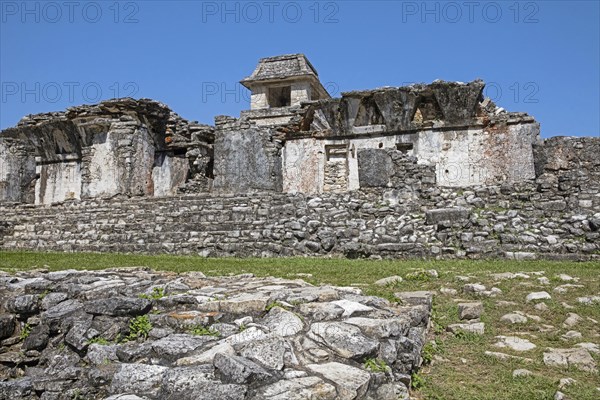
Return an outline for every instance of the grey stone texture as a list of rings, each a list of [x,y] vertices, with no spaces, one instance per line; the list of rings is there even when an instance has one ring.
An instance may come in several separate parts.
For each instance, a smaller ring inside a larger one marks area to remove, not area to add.
[[[513,258],[517,255],[528,254],[530,258],[567,259],[598,259],[600,247],[600,231],[593,221],[600,219],[600,197],[582,191],[554,192],[539,192],[533,183],[498,187],[480,187],[460,192],[450,189],[434,188],[421,193],[419,199],[397,203],[389,199],[390,193],[385,189],[375,189],[344,194],[323,194],[318,197],[270,193],[214,197],[208,194],[165,198],[150,198],[93,200],[42,207],[0,205],[5,230],[0,230],[0,248],[5,250],[82,251],[187,254],[207,256],[259,256],[340,255],[352,258],[375,256],[395,258],[415,257],[452,258]],[[567,205],[561,212],[546,206],[548,200],[558,197]]]
[[[40,270],[10,274],[0,272],[0,398],[19,400],[74,399],[179,399],[183,400],[244,399],[395,399],[394,394],[407,393],[411,373],[421,365],[420,353],[425,342],[431,308],[424,306],[403,307],[381,298],[363,295],[359,288],[326,286],[316,287],[298,279],[256,278],[251,274],[223,277],[208,277],[194,272],[181,274],[151,271],[145,267],[106,270],[49,272]],[[64,297],[45,311],[31,305],[26,296],[45,297],[54,293],[67,293]],[[384,359],[390,373],[372,372],[363,364],[370,357]],[[153,335],[135,335],[134,316],[147,318]],[[138,303],[139,296],[151,292],[153,287],[169,287],[163,298]],[[224,298],[233,300],[214,311],[197,311],[207,304],[225,302]],[[173,320],[199,320],[200,313],[207,318],[193,325],[173,324]],[[26,323],[32,329],[23,341],[21,333]],[[90,286],[105,288],[90,295]],[[269,309],[269,304],[280,304]]]
[[[217,117],[216,123],[217,132],[214,145],[214,177],[213,188],[216,193],[242,193],[272,191],[282,192],[281,152],[282,142],[274,138],[275,132],[268,128],[259,128],[248,122],[227,117]]]

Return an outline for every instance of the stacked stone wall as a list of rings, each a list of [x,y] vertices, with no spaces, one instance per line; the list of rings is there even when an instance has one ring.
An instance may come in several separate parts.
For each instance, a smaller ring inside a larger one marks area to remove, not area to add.
[[[404,258],[418,257],[437,258],[504,258],[600,259],[600,197],[597,193],[551,191],[534,182],[521,184],[458,190],[435,187],[412,192],[412,198],[395,189],[374,188],[367,192],[330,193],[317,196],[265,193],[242,196],[220,196],[200,195],[158,198],[127,198],[107,200],[72,201],[49,206],[7,205],[0,207],[0,248],[5,250],[78,251],[109,252],[191,254],[205,256],[325,256]]]

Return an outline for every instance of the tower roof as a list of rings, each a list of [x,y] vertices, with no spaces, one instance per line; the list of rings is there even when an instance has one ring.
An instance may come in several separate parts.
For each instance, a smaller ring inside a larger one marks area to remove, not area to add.
[[[308,60],[304,54],[290,54],[264,58],[260,59],[256,68],[251,75],[239,82],[250,89],[251,83],[262,81],[279,80],[289,78],[302,77],[304,76],[312,78],[318,81],[318,73]]]

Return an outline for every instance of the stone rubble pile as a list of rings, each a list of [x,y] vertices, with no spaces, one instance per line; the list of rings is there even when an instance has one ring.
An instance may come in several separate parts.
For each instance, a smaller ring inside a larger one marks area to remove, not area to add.
[[[198,272],[179,274],[153,271],[142,268],[51,272],[39,270],[14,274],[0,273],[0,398],[21,399],[215,399],[407,399],[411,375],[419,366],[431,309],[431,294],[418,292],[396,295],[405,299],[403,306],[381,298],[364,295],[355,287],[313,286],[299,279],[257,278],[250,274],[226,277],[207,277]]]

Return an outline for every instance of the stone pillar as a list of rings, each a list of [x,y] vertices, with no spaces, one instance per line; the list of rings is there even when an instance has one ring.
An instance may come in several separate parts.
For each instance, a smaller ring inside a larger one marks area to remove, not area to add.
[[[19,139],[7,137],[2,137],[0,140],[0,202],[21,202],[32,203],[34,197],[33,186],[36,175],[35,155],[32,148],[23,141]]]

